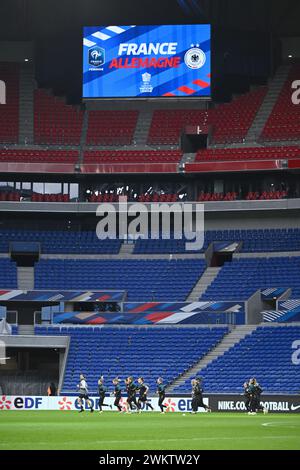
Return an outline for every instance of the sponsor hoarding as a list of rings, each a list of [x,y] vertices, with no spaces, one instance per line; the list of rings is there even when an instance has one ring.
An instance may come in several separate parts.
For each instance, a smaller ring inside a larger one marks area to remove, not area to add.
[[[69,396],[65,395],[53,397],[43,396],[18,396],[2,395],[0,398],[0,410],[59,410],[63,411],[74,410],[79,410],[79,406],[77,400],[77,396]],[[210,406],[213,412],[246,412],[245,403],[243,395],[223,395],[206,395],[203,400],[206,405]],[[300,413],[300,395],[263,395],[261,403],[268,411],[278,413],[282,412],[289,413]],[[183,413],[192,411],[191,402],[191,398],[186,396],[166,396],[164,403],[166,406],[166,412],[181,412]],[[150,397],[149,402],[153,406],[155,411],[159,411],[158,402],[158,397]],[[116,412],[116,407],[113,407],[114,397],[105,397],[105,403],[112,405],[112,410]],[[98,398],[92,396],[91,399],[96,410],[99,410],[99,402]],[[122,398],[120,403],[125,411],[125,402],[126,398]],[[146,405],[142,404],[143,411],[151,411]],[[104,411],[110,411],[110,407],[106,407]],[[199,408],[199,412],[204,412],[204,409]]]
[[[65,395],[52,397],[44,396],[18,396],[2,395],[0,398],[0,410],[60,410],[64,411],[73,410],[80,410],[77,399],[77,396],[69,396]],[[191,402],[191,398],[183,397],[166,397],[164,403],[166,406],[165,412],[187,412],[192,411]],[[156,411],[160,411],[157,397],[153,397],[148,400],[152,405]],[[105,403],[112,405],[112,410],[117,412],[117,408],[113,406],[115,398],[106,396]],[[98,397],[91,396],[90,399],[92,402],[95,409],[99,410],[99,401]],[[125,404],[126,398],[122,398],[120,404],[125,412]],[[149,407],[143,403],[142,408],[143,411],[150,411]],[[208,398],[205,398],[203,403],[208,404]],[[105,411],[111,411],[109,407],[105,407]],[[203,409],[199,409],[199,411],[204,411]]]
[[[270,412],[300,412],[300,395],[261,395],[261,405],[265,408]],[[245,401],[243,395],[210,395],[209,402],[211,407],[213,411],[234,412],[246,412]]]

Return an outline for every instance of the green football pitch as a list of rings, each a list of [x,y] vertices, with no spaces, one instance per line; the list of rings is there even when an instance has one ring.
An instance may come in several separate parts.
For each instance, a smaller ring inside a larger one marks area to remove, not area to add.
[[[133,414],[129,415],[114,412],[94,413],[87,412],[81,413],[70,411],[0,411],[0,450],[19,449],[85,449],[108,450],[117,449],[168,450],[243,449],[300,449],[300,414],[272,414],[251,416],[239,413],[200,413],[195,415],[176,413],[167,413],[163,415],[156,413]]]

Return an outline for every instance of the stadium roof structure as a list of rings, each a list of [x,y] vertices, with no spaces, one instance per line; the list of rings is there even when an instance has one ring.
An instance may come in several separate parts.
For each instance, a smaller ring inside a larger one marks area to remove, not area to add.
[[[0,10],[0,40],[30,40],[76,33],[80,36],[82,26],[97,23],[107,24],[113,22],[117,24],[135,23],[140,24],[165,23],[184,23],[188,22],[197,23],[209,22],[219,28],[261,32],[271,32],[278,35],[299,36],[300,4],[298,0],[251,0],[251,2],[242,2],[238,0],[192,0],[112,0],[108,2],[102,2],[98,0],[87,0],[83,2],[79,0],[60,0],[37,2],[33,0],[22,2],[15,0],[1,1]]]

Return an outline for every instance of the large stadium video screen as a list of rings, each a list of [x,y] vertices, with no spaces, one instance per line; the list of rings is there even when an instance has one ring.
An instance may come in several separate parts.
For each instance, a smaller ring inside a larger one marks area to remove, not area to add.
[[[193,25],[101,26],[84,27],[83,50],[83,98],[129,98],[174,97],[210,97],[211,91],[211,59],[210,55],[211,47],[211,32],[210,25],[204,24]]]

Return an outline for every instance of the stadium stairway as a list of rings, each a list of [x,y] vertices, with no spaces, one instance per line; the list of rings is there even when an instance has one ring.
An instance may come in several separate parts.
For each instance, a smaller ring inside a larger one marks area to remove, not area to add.
[[[133,254],[134,245],[132,242],[131,244],[123,242],[121,245],[119,253],[120,258],[126,258],[131,257],[132,253]]]
[[[208,267],[200,278],[190,293],[186,300],[191,302],[198,301],[201,296],[211,284],[218,274],[221,268],[219,267]]]
[[[201,370],[218,357],[222,355],[227,351],[234,345],[251,333],[257,328],[257,326],[251,325],[240,325],[235,327],[230,331],[229,331],[217,345],[193,366],[168,386],[167,391],[168,393],[172,393],[174,390],[182,385],[188,380],[198,375]]]
[[[20,325],[19,323],[18,328],[18,335],[21,336],[33,336],[35,334],[34,331],[34,325]]]
[[[193,163],[195,160],[195,153],[184,153],[182,156],[181,161],[180,159],[179,166],[180,168],[184,168],[184,165],[187,163]]]
[[[79,163],[82,164],[83,162],[84,154],[84,150],[86,142],[88,128],[88,124],[89,114],[86,108],[85,111],[83,115],[83,119],[82,126],[80,141],[80,152]]]
[[[138,146],[142,145],[146,145],[150,126],[151,125],[152,117],[152,111],[140,110],[134,134],[133,139],[134,144]]]
[[[32,267],[27,267],[19,266],[18,268],[17,266],[17,271],[18,289],[23,290],[33,290],[34,288],[34,268]]]
[[[21,66],[20,71],[19,96],[19,144],[32,144],[34,140],[34,114],[33,99],[35,83],[34,80],[34,67],[29,63],[25,63]]]
[[[264,126],[267,121],[278,98],[284,84],[288,77],[290,69],[290,65],[281,65],[278,69],[274,77],[270,82],[268,87],[268,91],[261,106],[246,135],[245,142],[249,143],[253,143],[258,141],[261,134]]]

